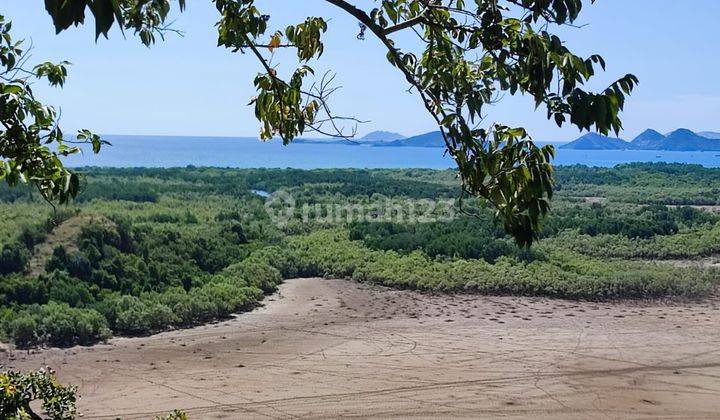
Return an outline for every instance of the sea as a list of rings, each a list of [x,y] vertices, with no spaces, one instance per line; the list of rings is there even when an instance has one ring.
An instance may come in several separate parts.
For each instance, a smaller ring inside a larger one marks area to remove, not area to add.
[[[146,136],[104,136],[112,145],[106,146],[96,155],[86,148],[82,154],[69,156],[65,161],[69,167],[182,167],[186,166],[236,168],[289,168],[308,169],[333,168],[417,168],[445,169],[453,166],[453,160],[439,148],[405,147],[378,147],[351,143],[341,144],[293,143],[286,146],[279,140],[263,142],[255,138]],[[584,165],[598,167],[611,167],[621,164],[636,162],[668,162],[697,164],[707,167],[720,167],[720,152],[691,152],[624,150],[578,150],[558,149],[554,165]],[[563,143],[551,143],[559,146]]]

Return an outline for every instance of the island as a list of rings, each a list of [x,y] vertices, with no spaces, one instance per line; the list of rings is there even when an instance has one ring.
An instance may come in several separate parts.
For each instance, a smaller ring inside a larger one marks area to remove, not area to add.
[[[688,129],[681,128],[665,135],[655,130],[648,129],[629,142],[619,138],[610,137],[594,133],[589,133],[569,143],[560,146],[561,149],[590,150],[647,150],[670,151],[720,151],[720,133],[708,132],[696,133]]]

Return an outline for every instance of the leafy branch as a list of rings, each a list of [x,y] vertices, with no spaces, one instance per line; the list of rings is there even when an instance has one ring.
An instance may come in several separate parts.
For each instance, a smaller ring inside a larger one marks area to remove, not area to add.
[[[4,180],[11,186],[21,183],[29,183],[35,186],[43,198],[49,202],[58,201],[63,204],[76,195],[78,191],[79,181],[78,175],[65,168],[60,158],[82,152],[78,144],[90,144],[95,153],[99,152],[102,145],[108,144],[98,136],[87,130],[79,131],[75,140],[67,139],[58,124],[61,115],[53,107],[44,105],[35,95],[32,88],[33,78],[47,81],[51,86],[62,87],[66,80],[68,62],[54,63],[44,62],[33,67],[28,66],[31,48],[24,50],[22,41],[14,41],[11,35],[12,24],[0,16],[0,180]]]

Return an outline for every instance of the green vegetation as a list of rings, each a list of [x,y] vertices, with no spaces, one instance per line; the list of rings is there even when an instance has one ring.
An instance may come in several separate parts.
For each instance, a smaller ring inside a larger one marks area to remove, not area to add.
[[[460,191],[451,171],[409,170],[237,170],[200,168],[166,169],[89,169],[76,204],[48,217],[51,208],[32,190],[0,188],[1,206],[15,223],[0,224],[0,303],[0,334],[20,347],[88,345],[114,335],[140,335],[210,322],[253,308],[284,279],[301,276],[334,276],[398,287],[431,291],[542,296],[597,300],[622,298],[703,297],[716,287],[719,272],[713,268],[681,267],[667,260],[692,260],[720,253],[720,214],[694,206],[705,201],[698,192],[720,188],[720,170],[684,165],[624,165],[615,169],[559,168],[560,188],[553,211],[542,226],[539,243],[531,249],[519,249],[494,217],[493,211],[471,200],[451,209],[455,217],[446,221],[441,206],[412,213],[430,199],[444,199],[456,206]],[[250,192],[254,190],[285,191],[296,201],[293,217],[283,225],[276,224],[265,209],[266,199]],[[327,216],[337,205],[373,209],[352,218]],[[632,187],[641,188],[643,193],[624,199]],[[63,223],[73,223],[83,228],[71,232]],[[413,215],[429,220],[414,222]]]
[[[59,112],[52,107],[45,105],[35,96],[32,85],[35,79],[43,80],[53,87],[62,87],[66,80],[68,62],[53,63],[45,62],[33,66],[29,65],[31,46],[13,38],[12,23],[0,14],[0,128],[0,181],[5,181],[10,186],[30,182],[47,200],[54,200],[64,203],[77,194],[80,181],[78,175],[66,169],[60,158],[81,152],[77,144],[91,144],[96,154],[105,142],[96,135],[87,130],[80,130],[75,138],[69,139],[58,126]]]
[[[640,204],[687,205],[720,205],[720,171],[698,165],[685,165],[665,163],[651,164],[634,164],[620,165],[613,168],[590,168],[580,165],[561,168],[556,175],[556,193],[565,197],[603,197],[616,202]]]
[[[450,259],[433,259],[418,251],[405,255],[392,251],[385,252],[368,250],[361,243],[349,241],[343,231],[325,231],[294,239],[291,244],[298,252],[307,275],[351,277],[357,281],[370,282],[395,287],[434,291],[513,295],[548,296],[578,299],[648,298],[667,296],[696,297],[708,293],[715,284],[717,273],[698,269],[683,269],[631,261],[604,261],[566,252],[556,248],[542,246],[531,260],[505,256],[500,257],[492,264],[482,260]]]
[[[53,372],[48,369],[42,369],[31,373],[4,372],[0,373],[0,416],[4,419],[22,420],[27,419],[42,419],[36,411],[38,406],[30,405],[38,401],[44,415],[55,420],[71,420],[76,418],[76,387],[66,387],[58,383]]]
[[[493,205],[505,231],[521,246],[529,246],[539,238],[540,221],[548,213],[553,192],[553,146],[537,146],[524,128],[498,124],[483,125],[487,106],[509,94],[532,98],[536,108],[544,108],[548,120],[603,134],[620,131],[625,100],[639,82],[633,74],[626,74],[596,93],[585,88],[607,66],[601,55],[579,56],[572,52],[555,32],[577,21],[587,0],[502,0],[469,2],[449,0],[386,0],[371,10],[347,0],[325,0],[327,7],[346,16],[359,25],[357,41],[372,37],[386,50],[378,56],[402,74],[409,91],[418,95],[429,117],[436,123],[446,152],[456,161],[463,192]],[[330,21],[326,16],[296,16],[296,24],[278,23],[253,0],[212,0],[217,10],[217,46],[232,52],[250,53],[257,59],[261,72],[254,77],[257,93],[250,101],[261,126],[259,136],[263,141],[279,137],[285,145],[307,132],[343,138],[353,137],[359,119],[332,114],[329,102],[337,90],[332,73],[317,78],[311,64],[322,57]],[[53,87],[65,84],[68,63],[44,63],[32,68],[23,68],[29,56],[12,37],[10,24],[0,15],[0,122],[0,178],[12,185],[26,181],[35,186],[46,199],[63,203],[79,194],[79,175],[64,168],[61,158],[79,150],[69,145],[57,123],[57,112],[35,98],[28,82],[31,78],[46,79]],[[86,16],[94,18],[96,37],[109,35],[114,26],[127,33],[133,33],[148,47],[164,37],[165,32],[178,30],[170,27],[172,13],[185,11],[186,1],[86,0],[46,0],[44,6],[58,33],[86,22]],[[77,143],[91,143],[96,154],[105,141],[85,129],[77,135]],[[278,47],[295,53],[283,55],[284,61],[291,61],[290,68],[282,68],[274,52]],[[135,197],[152,202],[154,195],[140,190]],[[408,43],[402,32],[416,39]]]

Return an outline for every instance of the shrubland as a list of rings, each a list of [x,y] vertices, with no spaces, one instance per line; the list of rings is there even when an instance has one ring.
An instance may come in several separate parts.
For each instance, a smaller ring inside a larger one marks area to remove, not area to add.
[[[476,259],[453,259],[431,258],[419,250],[404,254],[393,251],[375,251],[367,249],[359,242],[349,240],[345,232],[332,230],[318,232],[291,240],[291,248],[297,251],[308,275],[339,277],[351,277],[357,281],[377,283],[387,286],[432,291],[479,293],[483,294],[543,296],[593,300],[627,298],[648,298],[670,296],[699,297],[709,292],[716,283],[717,272],[696,268],[680,268],[637,261],[614,260],[610,261],[599,260],[562,249],[544,246],[523,258],[516,256],[501,256],[492,263]]]
[[[708,202],[700,197],[720,187],[720,170],[685,165],[637,164],[608,169],[578,167],[558,168],[559,189],[552,213],[544,220],[539,242],[530,249],[518,247],[481,202],[467,200],[459,207],[459,191],[451,171],[411,170],[301,170],[181,168],[173,169],[87,169],[77,202],[54,213],[32,190],[0,188],[0,206],[8,219],[0,224],[0,334],[19,347],[89,345],[115,335],[140,335],[212,322],[253,308],[284,279],[302,276],[342,277],[389,286],[437,292],[543,296],[595,300],[662,297],[701,298],[717,287],[718,271],[700,264],[674,264],[675,260],[694,261],[720,253],[720,215],[698,205]],[[419,206],[433,198],[451,201],[453,218],[443,219],[441,210],[421,214],[430,218],[417,223],[408,212],[400,217],[328,217],[328,206],[366,207],[381,203],[395,209]],[[265,199],[250,190],[283,191],[292,196],[297,206],[288,223],[276,224],[265,210]],[[80,232],[69,236],[57,227],[69,219],[79,217],[85,222]],[[38,272],[29,270],[30,260],[40,258],[42,247],[51,247]]]

